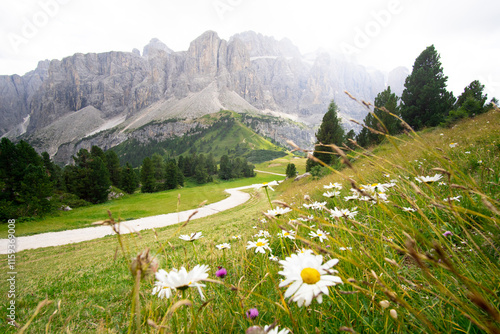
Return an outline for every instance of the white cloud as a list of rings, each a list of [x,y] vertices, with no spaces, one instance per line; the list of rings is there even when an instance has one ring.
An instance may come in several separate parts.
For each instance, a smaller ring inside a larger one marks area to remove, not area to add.
[[[362,64],[386,70],[402,65],[410,69],[415,59],[427,46],[434,44],[441,55],[445,73],[449,78],[449,86],[458,95],[469,82],[480,77],[491,77],[493,82],[500,81],[500,72],[494,55],[499,54],[500,27],[496,14],[500,12],[500,2],[481,0],[474,2],[459,0],[452,1],[410,0],[343,1],[321,0],[300,1],[295,0],[158,0],[1,0],[0,5],[0,74],[22,73],[34,69],[38,60],[47,59],[58,59],[80,52],[131,51],[133,47],[140,50],[155,36],[176,51],[186,50],[192,40],[207,30],[216,30],[221,38],[227,39],[233,34],[248,30],[252,30],[279,38],[288,37],[303,53],[312,51],[320,47],[340,50],[341,45],[351,45],[358,49],[356,57]],[[16,46],[12,42],[12,36],[22,37]],[[30,24],[36,28],[27,39]],[[370,35],[363,44],[360,34]]]

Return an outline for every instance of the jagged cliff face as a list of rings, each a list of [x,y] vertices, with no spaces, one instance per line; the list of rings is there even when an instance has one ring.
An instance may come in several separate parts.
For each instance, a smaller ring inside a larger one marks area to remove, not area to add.
[[[273,38],[250,32],[235,35],[228,41],[222,39],[214,32],[208,31],[192,42],[187,51],[175,52],[155,38],[144,48],[142,57],[139,51],[78,54],[59,60],[41,62],[36,70],[21,76],[0,76],[0,135],[14,138],[25,132],[24,136],[35,142],[37,150],[47,150],[54,156],[62,144],[80,140],[103,129],[116,128],[121,138],[152,121],[162,121],[173,118],[188,119],[225,109],[249,113],[274,112],[311,125],[319,124],[331,100],[335,99],[340,108],[340,115],[346,120],[353,118],[361,121],[367,112],[343,93],[344,89],[363,100],[373,101],[377,93],[385,89],[387,78],[381,72],[368,72],[365,68],[325,53],[304,57],[288,39],[277,41]],[[401,90],[404,80],[399,69],[390,78],[393,91]],[[58,130],[65,135],[57,137]]]

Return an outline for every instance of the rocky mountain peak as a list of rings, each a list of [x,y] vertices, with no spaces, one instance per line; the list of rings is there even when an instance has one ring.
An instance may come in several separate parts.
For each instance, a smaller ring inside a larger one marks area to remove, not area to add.
[[[143,49],[143,56],[146,57],[152,57],[158,54],[159,53],[166,52],[164,53],[170,54],[175,52],[171,49],[165,44],[158,39],[157,38],[153,38]]]
[[[252,31],[247,31],[232,36],[228,42],[232,42],[234,39],[238,39],[242,41],[248,50],[250,57],[263,57],[267,56],[284,57],[301,57],[299,50],[289,39],[285,38],[279,41],[277,41],[273,36],[265,36],[259,33]]]

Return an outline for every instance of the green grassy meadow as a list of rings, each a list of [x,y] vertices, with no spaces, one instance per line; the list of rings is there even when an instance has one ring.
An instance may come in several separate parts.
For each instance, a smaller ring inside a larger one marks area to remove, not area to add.
[[[275,325],[295,333],[500,333],[500,140],[500,109],[470,119],[465,120],[448,129],[439,128],[389,138],[379,147],[348,153],[349,165],[320,179],[287,180],[271,191],[264,188],[251,191],[252,199],[242,206],[205,218],[138,234],[114,236],[76,244],[25,251],[16,254],[16,321],[25,333],[241,333],[253,326]],[[192,270],[198,264],[208,265],[208,281],[202,282],[203,299],[196,288],[179,285],[169,298],[160,299],[152,293],[156,278],[140,276],[157,267],[175,274],[174,268]],[[306,306],[291,300],[309,295],[308,289],[327,277],[334,274],[343,281],[313,294],[311,304]],[[285,292],[291,285],[279,286],[282,280],[292,277],[291,271],[295,272],[294,281],[302,280],[303,294]],[[212,185],[198,191],[216,195],[218,190],[243,185],[240,179],[230,186]],[[265,163],[257,167],[284,171],[285,161]],[[202,232],[203,237],[191,243],[180,239],[178,235]],[[250,244],[264,238],[269,247],[261,254]],[[326,186],[339,182],[337,195],[325,197]],[[276,178],[272,175],[261,175],[250,183],[267,182]],[[180,200],[195,206],[198,198],[193,195],[182,196]],[[289,212],[274,217],[269,209],[290,208]],[[17,330],[2,322],[0,331],[13,334]],[[216,277],[218,266],[227,269],[227,277]],[[252,320],[247,315],[248,309],[256,308],[259,314]],[[416,178],[436,176],[434,181],[419,182]],[[7,299],[3,299],[0,311],[6,315]],[[227,242],[231,248],[220,250],[215,246]],[[0,266],[3,273],[8,271],[4,256]],[[310,250],[315,255],[298,255],[302,249]],[[0,288],[6,292],[8,282],[1,280]],[[283,231],[294,234],[294,238],[283,237]],[[137,256],[148,248],[150,255]],[[272,261],[272,255],[283,262]]]
[[[257,173],[257,177],[205,184],[201,186],[195,185],[185,187],[181,189],[172,190],[155,193],[137,193],[130,195],[126,195],[119,199],[109,201],[102,204],[78,208],[71,211],[63,212],[37,220],[23,222],[16,225],[16,236],[21,236],[79,228],[89,227],[92,223],[108,219],[108,210],[112,212],[115,219],[128,220],[192,209],[197,207],[204,201],[208,204],[219,201],[229,196],[224,190],[230,188],[240,187],[256,183],[269,182],[279,178],[279,177],[263,173]],[[0,238],[6,238],[8,226],[4,224],[0,224]]]

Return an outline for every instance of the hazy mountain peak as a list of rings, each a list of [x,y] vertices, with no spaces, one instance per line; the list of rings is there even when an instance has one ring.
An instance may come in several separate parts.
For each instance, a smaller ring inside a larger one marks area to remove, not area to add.
[[[154,55],[159,52],[165,52],[169,54],[173,53],[173,50],[168,47],[168,46],[158,39],[154,38],[150,40],[150,41],[143,49],[143,56],[146,57],[150,57]]]

